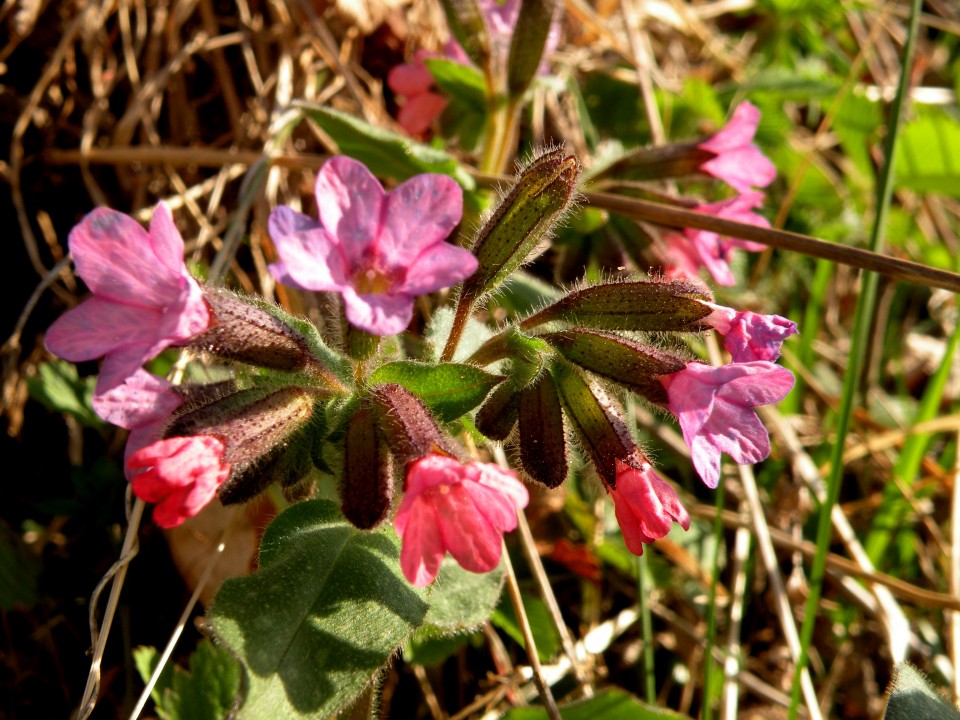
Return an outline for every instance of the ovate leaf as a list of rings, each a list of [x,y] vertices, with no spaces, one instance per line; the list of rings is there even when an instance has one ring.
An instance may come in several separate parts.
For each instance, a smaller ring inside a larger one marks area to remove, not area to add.
[[[92,397],[96,381],[94,377],[80,379],[74,364],[61,360],[41,364],[38,369],[38,376],[27,379],[27,385],[30,396],[51,410],[71,415],[82,425],[88,427],[102,426],[103,422],[92,410]]]
[[[263,537],[259,573],[225,582],[210,614],[216,634],[240,657],[246,678],[242,717],[249,719],[327,718],[346,706],[365,688],[405,639],[423,622],[428,608],[424,591],[409,586],[399,568],[399,541],[391,527],[378,531],[359,531],[344,521],[335,503],[309,500],[290,507],[275,520]]]
[[[373,372],[368,380],[371,385],[390,383],[399,384],[416,395],[433,412],[445,422],[450,422],[462,416],[480,404],[492,388],[503,379],[499,376],[493,375],[471,365],[456,363],[445,363],[431,365],[410,361],[397,361],[382,366]]]
[[[476,628],[488,620],[496,607],[500,595],[503,579],[503,568],[501,564],[489,573],[473,573],[465,570],[448,555],[442,563],[437,581],[431,586],[429,598],[430,608],[425,619],[426,623],[434,627],[448,631],[460,631]]]
[[[424,63],[439,87],[446,93],[478,113],[485,113],[487,104],[486,93],[486,83],[482,74],[476,67],[465,65],[445,58],[427,58]]]
[[[524,607],[534,640],[539,658],[543,662],[548,662],[560,651],[560,644],[558,635],[549,612],[542,600],[536,597],[524,596],[523,601]],[[518,623],[512,603],[505,596],[491,618],[492,623],[503,630],[521,646],[525,645],[522,631]]]
[[[449,175],[466,190],[471,190],[476,186],[473,179],[454,157],[443,151],[417,142],[410,138],[372,125],[348,114],[327,107],[299,101],[296,106],[321,127],[337,144],[341,152],[362,162],[376,175],[390,177],[401,181],[419,173],[437,173]]]

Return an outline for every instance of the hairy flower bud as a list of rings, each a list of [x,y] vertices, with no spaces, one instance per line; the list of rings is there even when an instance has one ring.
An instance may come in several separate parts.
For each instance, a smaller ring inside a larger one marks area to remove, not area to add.
[[[657,377],[677,372],[687,366],[684,360],[670,353],[625,337],[578,328],[570,330],[541,336],[567,359],[584,368],[634,390],[654,403],[666,404],[668,400],[666,391]]]
[[[534,383],[525,388],[520,394],[519,413],[519,435],[521,463],[525,471],[534,479],[553,489],[562,484],[568,474],[567,447],[561,405],[553,379],[549,373],[542,373]]]
[[[566,155],[560,147],[538,155],[520,170],[517,181],[482,227],[472,249],[479,263],[477,271],[465,281],[462,296],[471,301],[500,285],[505,279],[525,262],[539,243],[547,238],[574,201],[581,168],[576,156]]]
[[[295,484],[309,467],[309,446],[300,435],[305,432],[315,407],[315,391],[295,386],[280,389],[257,387],[238,391],[198,406],[188,406],[176,414],[165,430],[164,437],[212,436],[224,443],[223,462],[231,467],[229,476],[218,495],[224,504],[242,502],[256,495],[276,480],[286,485]]]
[[[569,417],[577,431],[583,446],[593,461],[601,478],[612,489],[616,489],[617,475],[617,461],[641,469],[649,463],[637,446],[616,404],[597,382],[585,379],[576,369],[563,362],[556,362],[550,367]]]
[[[419,398],[401,385],[394,383],[386,383],[373,389],[371,396],[379,423],[379,427],[386,437],[392,454],[396,459],[405,464],[429,454],[438,452],[453,456],[453,450],[433,416]]]
[[[700,320],[710,314],[711,310],[705,303],[711,297],[701,284],[683,281],[628,281],[602,284],[572,291],[557,302],[536,313],[522,322],[520,326],[524,331],[551,321],[562,321],[600,330],[697,332],[707,328]]]
[[[206,351],[225,359],[238,361],[261,367],[284,371],[302,370],[315,360],[306,339],[276,316],[265,309],[267,305],[261,301],[243,299],[227,291],[212,291],[206,290],[204,296],[215,320],[211,327],[193,339],[189,345],[193,348]]]
[[[361,406],[348,421],[344,443],[344,469],[339,488],[344,516],[359,529],[371,529],[382,521],[390,508],[393,494],[393,482],[390,464],[375,427],[375,417],[371,408]]]
[[[509,93],[515,97],[521,95],[526,89],[536,73],[541,62],[554,19],[558,11],[560,3],[556,0],[522,0],[511,40],[510,51],[507,69],[507,85]]]
[[[480,5],[476,0],[441,0],[441,4],[446,15],[448,25],[452,34],[471,60],[482,69],[488,70],[491,62],[491,43],[490,38]]]
[[[482,404],[475,417],[475,425],[484,435],[491,439],[501,441],[507,439],[518,419],[520,404],[520,390],[512,381],[508,380],[495,389]]]

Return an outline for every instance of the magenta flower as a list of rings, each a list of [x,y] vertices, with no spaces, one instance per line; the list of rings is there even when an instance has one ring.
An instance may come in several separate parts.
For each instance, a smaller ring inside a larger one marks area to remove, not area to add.
[[[643,555],[643,546],[663,537],[669,532],[673,522],[678,522],[685,530],[689,529],[690,519],[677,494],[667,482],[660,478],[650,465],[645,463],[641,469],[634,468],[618,459],[616,463],[616,488],[610,490],[615,506],[615,513],[628,549],[635,555]]]
[[[416,53],[412,62],[399,65],[392,68],[387,77],[387,84],[394,93],[405,100],[399,111],[397,119],[400,125],[411,135],[419,136],[426,132],[447,105],[447,99],[433,91],[434,79],[423,61],[432,54],[422,50]]]
[[[126,462],[133,453],[159,439],[165,425],[183,402],[182,397],[175,392],[168,381],[139,369],[122,384],[93,399],[93,409],[102,418],[108,422],[130,431],[125,448],[125,469],[128,480],[132,480],[136,473],[126,466]]]
[[[702,171],[726,182],[739,192],[747,192],[753,187],[767,187],[776,177],[776,168],[753,142],[760,118],[760,110],[748,102],[743,102],[735,109],[732,117],[725,127],[702,143],[697,147],[714,154],[714,157],[700,165]]]
[[[516,512],[527,505],[529,498],[527,490],[513,472],[488,463],[472,462],[465,465],[452,458],[436,454],[431,454],[410,463],[405,482],[405,495],[395,517],[395,528],[402,541],[400,563],[405,576],[414,586],[425,587],[435,579],[445,553],[449,552],[460,565],[470,572],[485,573],[496,567],[500,560],[503,534],[514,529],[517,523]]]
[[[149,234],[132,217],[101,207],[88,214],[70,233],[69,245],[78,273],[94,295],[56,320],[46,334],[46,347],[53,353],[73,363],[105,357],[95,392],[102,394],[120,385],[146,362],[168,347],[183,344],[210,325],[210,314],[197,281],[189,275],[183,260],[183,241],[174,224],[169,209],[161,202],[155,210]]]
[[[735,285],[735,278],[728,264],[734,247],[754,252],[762,251],[767,247],[759,243],[721,236],[714,232],[692,229],[684,229],[683,234],[671,233],[665,239],[673,261],[672,274],[691,279],[697,278],[699,267],[706,267],[718,284],[725,286]],[[771,227],[767,219],[751,210],[762,205],[764,197],[762,192],[751,191],[726,200],[697,206],[694,211],[760,227]]]
[[[478,262],[471,253],[444,241],[460,221],[462,210],[462,190],[450,177],[434,174],[417,175],[387,193],[363,164],[342,155],[327,161],[318,173],[315,190],[320,223],[287,207],[279,207],[269,217],[269,231],[282,261],[269,266],[272,273],[280,281],[306,290],[339,292],[343,298],[347,320],[355,326],[375,335],[392,335],[403,331],[412,318],[413,297],[448,287],[473,274]]]
[[[160,527],[171,528],[194,516],[211,501],[219,487],[229,477],[230,465],[223,463],[224,444],[218,438],[211,436],[172,437],[158,441],[133,453],[126,461],[128,474],[133,473],[132,491],[146,502],[157,503],[153,513],[154,520]]]
[[[659,377],[668,394],[668,409],[679,419],[684,439],[690,449],[694,467],[708,488],[716,488],[719,478],[721,452],[728,454],[738,464],[758,463],[770,454],[769,435],[752,408],[757,406],[779,402],[789,393],[795,383],[791,371],[766,361],[733,363],[719,367],[693,362],[680,372]]]
[[[741,312],[728,307],[707,303],[714,310],[711,314],[701,319],[702,323],[712,327],[720,334],[724,336],[724,346],[730,354],[734,363],[743,363],[759,360],[773,362],[779,358],[782,344],[787,337],[797,334],[797,324],[779,315],[763,315],[747,311]]]

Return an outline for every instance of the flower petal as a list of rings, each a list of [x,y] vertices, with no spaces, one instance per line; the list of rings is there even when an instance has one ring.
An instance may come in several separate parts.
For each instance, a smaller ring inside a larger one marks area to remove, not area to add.
[[[502,533],[493,527],[481,511],[469,489],[462,484],[450,486],[448,493],[437,493],[434,500],[440,532],[446,548],[464,569],[477,573],[489,572],[499,563],[502,545]]]
[[[724,128],[700,144],[700,148],[719,154],[750,144],[753,140],[760,121],[761,114],[759,109],[750,102],[742,102],[735,109],[730,119]]]
[[[397,118],[398,122],[409,134],[419,136],[426,132],[437,118],[441,115],[448,103],[448,99],[434,92],[426,92],[409,98],[399,110]]]
[[[369,333],[383,336],[394,335],[404,331],[412,319],[413,309],[413,298],[404,294],[389,295],[385,294],[357,294],[351,286],[345,286],[341,291],[343,298],[346,317],[349,323]]]
[[[299,288],[315,291],[337,291],[346,283],[347,273],[345,259],[337,240],[324,230],[322,226],[306,216],[282,205],[272,212],[268,221],[268,229],[282,263],[271,264],[270,270],[276,279],[287,284],[288,278]]]
[[[129,430],[168,418],[182,404],[182,398],[173,391],[171,383],[164,379],[139,369],[121,385],[93,398],[93,409],[105,421]]]
[[[418,498],[405,509],[401,508],[397,515],[395,527],[402,540],[400,563],[404,575],[411,584],[417,587],[424,587],[432,583],[436,576],[446,551],[440,532],[438,519],[432,504],[423,499]]]
[[[45,345],[49,351],[60,357],[73,362],[85,361],[101,357],[121,347],[136,344],[145,345],[153,343],[162,315],[160,311],[150,308],[118,303],[95,296],[68,311],[54,322],[45,335]]]
[[[337,156],[327,161],[318,173],[315,190],[320,222],[339,246],[345,258],[347,267],[355,269],[370,248],[375,246],[380,233],[383,220],[384,191],[381,185],[363,164],[347,156]]]
[[[420,174],[409,179],[389,192],[385,199],[383,211],[384,220],[376,246],[376,254],[386,268],[409,268],[415,259],[432,246],[446,239],[460,222],[462,215],[462,189],[451,177],[437,174]]]
[[[467,250],[441,241],[428,248],[412,263],[407,271],[406,278],[398,290],[413,296],[427,293],[449,287],[472,275],[476,270],[478,263],[476,257]]]

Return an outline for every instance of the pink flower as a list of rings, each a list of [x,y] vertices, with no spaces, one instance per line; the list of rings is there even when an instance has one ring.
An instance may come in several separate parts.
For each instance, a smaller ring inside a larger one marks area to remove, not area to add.
[[[671,233],[665,237],[674,265],[673,274],[695,279],[700,267],[706,267],[718,284],[725,286],[735,285],[735,278],[728,264],[734,246],[748,251],[759,252],[766,248],[762,244],[721,236],[714,232],[684,228],[683,234]],[[694,211],[760,227],[770,227],[770,223],[761,215],[751,211],[762,204],[764,196],[762,192],[750,191],[724,201],[696,206]]]
[[[172,390],[172,383],[139,369],[122,384],[93,399],[93,409],[104,420],[125,429],[130,430],[125,449],[125,461],[136,452],[159,438],[166,423],[183,402],[182,397]],[[128,481],[137,474],[124,463]]]
[[[720,456],[722,451],[741,464],[756,463],[766,458],[770,451],[769,438],[753,407],[778,402],[786,396],[795,384],[790,371],[765,360],[745,363],[734,363],[718,367],[697,363],[689,363],[684,370],[659,378],[667,391],[669,409],[679,420],[685,441],[690,449],[695,469],[708,487],[715,488],[719,480]]]
[[[431,454],[412,462],[407,472],[404,497],[396,515],[395,528],[402,541],[400,561],[405,576],[414,586],[425,587],[435,579],[445,553],[449,552],[463,568],[471,572],[484,573],[493,569],[500,561],[503,534],[514,529],[517,523],[516,512],[526,506],[529,498],[527,490],[512,471],[504,470],[493,464],[474,462],[465,465],[447,456]]]
[[[763,315],[747,311],[740,312],[728,307],[706,303],[709,307],[713,308],[713,312],[700,320],[703,324],[711,326],[724,337],[724,345],[735,363],[749,362],[758,360],[774,362],[779,358],[782,344],[787,337],[797,334],[797,324],[779,315]]]
[[[148,502],[157,503],[153,513],[154,520],[160,527],[169,528],[179,525],[186,519],[195,515],[210,502],[219,487],[229,476],[230,466],[223,462],[224,445],[218,438],[211,436],[172,437],[158,441],[133,453],[126,461],[127,471],[143,471],[133,477],[132,490],[138,497]]]
[[[318,173],[315,190],[320,223],[287,207],[277,208],[269,218],[269,231],[282,261],[269,267],[279,281],[307,290],[339,292],[343,298],[347,320],[353,325],[375,335],[394,335],[404,330],[412,318],[413,297],[453,285],[476,271],[477,260],[470,252],[443,241],[460,221],[462,210],[462,190],[450,177],[434,174],[417,175],[387,193],[364,165],[343,155],[328,160]]]
[[[419,136],[426,132],[447,105],[447,99],[432,91],[435,80],[423,62],[431,54],[421,50],[415,54],[413,62],[399,65],[391,69],[387,78],[387,84],[393,92],[406,100],[399,111],[397,119],[400,125],[411,135]]]
[[[663,537],[669,532],[673,522],[678,522],[685,530],[689,530],[690,518],[673,488],[657,474],[649,464],[644,463],[641,469],[634,468],[618,459],[616,463],[616,487],[610,490],[615,506],[615,513],[628,549],[635,555],[643,555],[643,545]]]
[[[58,319],[46,333],[46,346],[51,352],[69,361],[77,362],[105,357],[96,392],[102,394],[120,385],[146,362],[168,347],[183,344],[210,325],[210,315],[199,285],[188,273],[183,260],[184,246],[168,208],[162,202],[155,210],[149,234],[129,216],[106,208],[98,208],[87,215],[70,233],[69,244],[78,273],[94,295]]]
[[[739,192],[749,191],[753,187],[766,187],[776,178],[776,169],[770,161],[753,142],[760,118],[760,110],[748,102],[743,102],[735,109],[732,117],[725,127],[702,143],[698,147],[714,154],[713,158],[701,164],[700,169],[704,172],[726,182]]]

